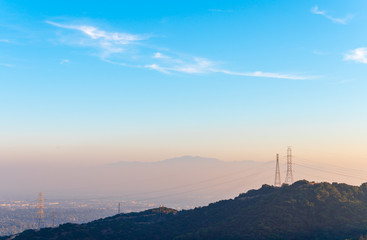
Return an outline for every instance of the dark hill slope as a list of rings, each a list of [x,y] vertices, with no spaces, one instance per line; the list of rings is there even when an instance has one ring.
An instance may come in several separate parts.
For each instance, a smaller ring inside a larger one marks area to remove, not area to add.
[[[299,181],[290,186],[286,185],[280,188],[264,185],[260,190],[252,190],[231,200],[226,200],[211,204],[208,206],[179,212],[166,208],[154,209],[138,213],[122,214],[81,225],[71,224],[64,224],[57,228],[48,228],[37,231],[29,230],[22,233],[14,239],[19,240],[46,239],[89,239],[175,239],[179,240],[190,239],[311,239],[344,239],[349,238],[356,239],[367,233],[367,183],[359,187],[342,184],[320,183],[316,184],[305,181]]]

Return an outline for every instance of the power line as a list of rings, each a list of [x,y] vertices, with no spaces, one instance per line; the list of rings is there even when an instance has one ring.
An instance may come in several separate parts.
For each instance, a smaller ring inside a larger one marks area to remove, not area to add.
[[[334,168],[338,168],[350,171],[354,171],[359,172],[362,174],[366,175],[367,173],[367,171],[366,171],[362,169],[347,168],[342,166],[335,165],[328,163],[321,163],[324,165],[329,166]],[[310,162],[316,164],[320,164],[320,163],[313,160],[302,158],[297,157],[297,161],[303,161]]]
[[[362,176],[362,178],[367,175],[367,172],[363,170],[348,168],[343,167],[335,165],[329,164],[325,164],[323,163],[321,166],[319,163],[317,166],[318,168],[323,167],[322,165],[324,165],[329,166],[328,169],[332,169],[332,168],[336,169],[333,171],[336,171],[342,174],[346,173],[344,172],[349,172],[353,171],[353,176],[357,175]],[[308,165],[309,162],[313,162],[311,160],[305,159],[301,159],[297,158],[297,161],[302,163]],[[313,161],[314,164],[318,162]]]
[[[145,201],[162,198],[176,196],[176,195],[180,195],[192,192],[198,191],[215,187],[229,183],[235,182],[241,180],[243,180],[243,178],[246,178],[254,176],[259,176],[259,172],[255,172],[255,173],[249,175],[243,176],[240,178],[235,179],[224,182],[221,183],[208,186],[199,188],[186,191],[177,193],[173,193],[164,195],[158,196],[142,199],[136,200],[139,201]],[[261,170],[260,172],[262,172]]]
[[[84,198],[72,199],[60,199],[63,200],[92,200],[101,199],[122,198],[128,198],[139,195],[144,195],[156,193],[165,192],[182,188],[184,188],[192,186],[200,185],[204,183],[213,181],[214,180],[220,179],[239,174],[240,173],[251,171],[268,164],[268,162],[262,162],[262,163],[256,166],[242,170],[237,171],[226,174],[218,177],[214,177],[200,181],[192,183],[177,186],[173,187],[158,189],[159,190],[147,191],[143,192],[124,195],[107,196],[101,197]],[[61,200],[59,199],[47,199],[50,200]]]
[[[325,170],[314,167],[312,167],[305,165],[297,163],[296,165],[297,165],[307,168],[314,170],[323,172],[328,173],[335,174],[341,176],[357,179],[365,181],[367,181],[367,178],[362,178],[357,176],[341,173],[329,170]]]

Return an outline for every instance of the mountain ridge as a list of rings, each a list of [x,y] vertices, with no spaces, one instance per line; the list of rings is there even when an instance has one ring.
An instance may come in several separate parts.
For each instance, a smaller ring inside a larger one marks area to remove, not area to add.
[[[150,161],[146,162],[142,161],[121,161],[108,164],[106,165],[108,166],[112,165],[129,164],[151,164],[172,163],[264,163],[262,162],[250,160],[234,161],[225,161],[215,158],[198,156],[190,155],[182,155],[184,156],[175,157],[157,161]],[[273,161],[268,161],[271,162]]]

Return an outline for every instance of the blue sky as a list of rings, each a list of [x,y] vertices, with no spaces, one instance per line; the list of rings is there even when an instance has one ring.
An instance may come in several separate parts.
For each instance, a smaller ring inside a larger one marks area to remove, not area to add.
[[[367,157],[366,142],[366,113],[367,33],[363,30],[367,24],[367,3],[363,1],[233,1],[147,1],[36,1],[0,1],[0,130],[3,136],[0,141],[1,161],[51,161],[112,162],[120,160],[154,161],[181,155],[198,155],[236,161],[249,159],[263,161],[270,160],[276,152],[284,151],[289,144],[303,157],[329,162],[362,164]]]

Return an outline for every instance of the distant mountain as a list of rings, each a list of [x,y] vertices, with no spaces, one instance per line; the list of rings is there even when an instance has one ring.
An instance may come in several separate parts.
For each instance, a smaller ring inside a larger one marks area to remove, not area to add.
[[[218,162],[221,161],[215,158],[208,158],[197,156],[186,155],[186,156],[177,157],[164,160],[161,162]]]
[[[257,162],[249,160],[243,161],[231,161],[233,162],[228,161],[224,161],[214,158],[210,158],[198,156],[184,155],[185,156],[176,157],[163,160],[159,161],[151,162],[131,161],[122,161],[106,165],[108,166],[111,165],[117,166],[115,165],[122,165],[127,164],[125,165],[134,164],[143,164],[147,165],[158,164],[170,164],[174,163],[179,164],[203,164],[203,163],[207,164],[220,163],[225,164],[252,163],[250,162],[255,163]]]
[[[106,165],[108,166],[129,165],[145,165],[149,166],[152,165],[173,164],[206,164],[221,163],[225,163],[225,162],[215,158],[209,158],[197,156],[185,155],[186,156],[177,157],[159,161],[151,162],[131,161],[122,161]]]
[[[55,228],[46,228],[38,231],[28,230],[11,239],[17,240],[64,240],[68,239],[81,240],[133,239],[137,240],[150,239],[171,240],[206,239],[217,240],[252,239],[256,240],[269,239],[316,239],[331,240],[358,239],[362,236],[367,234],[367,182],[358,187],[345,184],[315,183],[303,180],[290,185],[284,185],[280,188],[264,185],[260,189],[249,191],[233,199],[220,201],[204,207],[180,211],[163,207],[136,213],[122,214],[81,225],[73,224],[65,224]]]

